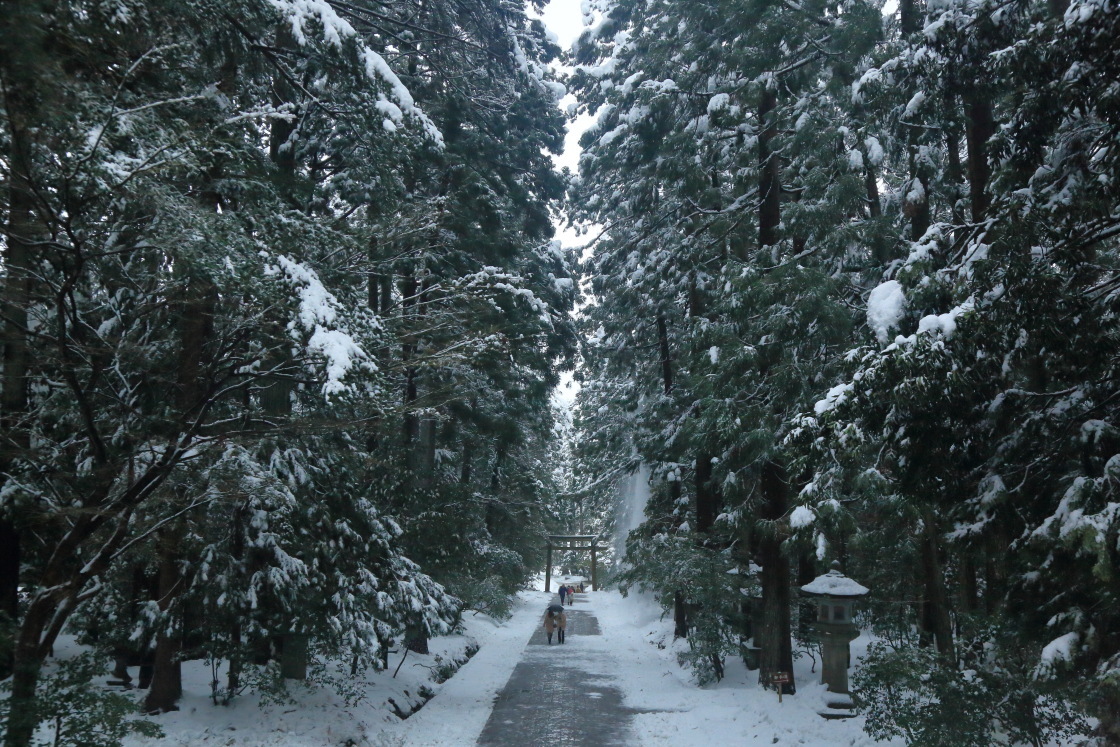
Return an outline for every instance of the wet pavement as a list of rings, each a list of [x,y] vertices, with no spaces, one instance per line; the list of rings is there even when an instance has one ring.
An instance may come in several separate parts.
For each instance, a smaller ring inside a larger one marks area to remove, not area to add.
[[[568,617],[566,644],[548,644],[542,625],[538,626],[505,687],[496,697],[493,711],[480,736],[478,745],[522,747],[541,744],[603,747],[630,744],[629,724],[635,711],[624,706],[621,691],[615,686],[609,661],[597,652],[593,656],[579,645],[581,637],[601,635],[598,623],[592,612],[579,609],[588,602],[585,594],[577,594],[574,606],[564,607]]]

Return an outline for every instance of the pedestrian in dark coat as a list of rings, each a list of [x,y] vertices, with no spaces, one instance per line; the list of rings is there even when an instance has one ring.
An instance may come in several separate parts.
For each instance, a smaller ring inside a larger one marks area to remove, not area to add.
[[[560,585],[558,593],[559,593],[560,603],[562,606],[565,602],[565,599],[569,592],[569,588],[565,585]]]

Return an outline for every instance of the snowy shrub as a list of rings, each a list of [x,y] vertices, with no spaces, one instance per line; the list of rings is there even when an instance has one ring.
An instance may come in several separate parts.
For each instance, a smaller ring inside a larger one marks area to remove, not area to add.
[[[365,700],[369,693],[366,687],[367,683],[363,677],[355,676],[350,666],[345,662],[321,656],[313,656],[309,662],[308,677],[303,683],[314,688],[322,688],[339,696],[348,707],[352,707]]]
[[[118,747],[127,735],[134,733],[153,738],[163,737],[162,729],[156,724],[138,717],[138,709],[135,700],[120,692],[104,689],[96,684],[97,678],[103,678],[108,671],[108,659],[94,652],[86,652],[74,658],[61,662],[55,672],[42,678],[38,689],[36,704],[41,726],[36,744],[54,747]]]
[[[297,702],[289,691],[288,687],[291,682],[280,675],[280,663],[276,661],[270,661],[262,665],[245,665],[243,671],[243,679],[246,685],[246,689],[259,695],[259,701],[262,706],[269,705],[279,705],[290,706]],[[309,667],[309,680],[314,677]]]
[[[456,590],[463,602],[464,609],[483,613],[498,620],[506,620],[511,616],[513,598],[499,577],[489,576],[478,581],[468,580],[461,584]]]
[[[739,653],[739,640],[736,631],[723,619],[717,614],[713,615],[704,608],[700,607],[694,610],[690,620],[690,631],[687,641],[689,650],[678,653],[677,659],[680,665],[691,669],[699,686],[707,685],[721,680],[724,675],[726,656]]]
[[[987,742],[990,717],[980,682],[943,666],[932,648],[910,648],[895,650],[873,642],[861,667],[853,674],[853,688],[857,705],[866,716],[865,731],[879,741],[903,736],[908,743],[939,746],[983,744]]]
[[[903,736],[909,744],[949,747],[985,744],[1027,744],[1039,747],[1055,740],[1086,734],[1087,724],[1071,705],[1072,694],[1036,680],[1013,663],[992,661],[992,643],[976,639],[969,648],[987,660],[981,668],[968,668],[974,656],[965,655],[965,667],[950,667],[932,647],[893,649],[880,643],[872,643],[861,667],[853,674],[853,690],[858,707],[866,716],[865,731],[879,741]]]
[[[431,668],[430,678],[434,683],[440,684],[448,680],[479,651],[479,646],[473,643],[465,647],[463,654],[445,659],[438,655],[434,655],[434,664]]]
[[[728,550],[715,550],[697,545],[691,537],[662,534],[646,537],[635,534],[628,544],[628,557],[633,565],[619,575],[619,589],[624,596],[632,587],[651,592],[665,610],[672,610],[675,604],[683,604],[687,610],[688,650],[679,654],[679,663],[692,669],[700,685],[722,680],[726,656],[740,654],[740,631],[744,628],[740,605],[742,576],[737,572],[737,563]]]
[[[819,636],[812,627],[817,620],[818,606],[815,601],[807,599],[799,599],[792,609],[793,619],[792,633],[795,646],[793,654],[795,659],[807,655],[812,661],[811,671],[815,672],[818,661],[823,661],[822,644]]]

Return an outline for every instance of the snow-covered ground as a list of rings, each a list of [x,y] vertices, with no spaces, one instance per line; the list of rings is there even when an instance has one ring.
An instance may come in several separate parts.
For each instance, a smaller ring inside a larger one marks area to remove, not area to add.
[[[662,619],[660,608],[650,600],[634,595],[624,598],[612,591],[594,595],[593,608],[604,634],[598,644],[619,663],[618,683],[624,693],[627,707],[651,711],[634,716],[634,730],[640,745],[709,746],[715,741],[720,744],[749,745],[795,744],[810,745],[853,745],[894,744],[873,742],[861,729],[862,719],[825,720],[816,712],[823,707],[824,688],[819,682],[819,661],[816,673],[811,672],[812,662],[804,656],[793,663],[798,694],[784,697],[780,704],[775,692],[763,689],[758,683],[758,673],[747,670],[740,659],[728,659],[723,681],[700,689],[676,663],[677,648],[688,644],[682,640],[673,641],[671,618]],[[853,659],[862,654],[865,648],[859,639],[853,643]]]
[[[184,690],[179,711],[153,718],[166,735],[158,740],[134,736],[126,740],[127,747],[153,747],[157,745],[197,745],[231,747],[455,747],[475,744],[489,717],[494,700],[517,665],[553,594],[528,590],[519,595],[512,617],[501,624],[486,616],[466,613],[464,633],[432,640],[430,655],[409,654],[394,678],[401,652],[390,655],[390,669],[351,680],[339,673],[338,680],[360,698],[347,701],[330,686],[309,687],[301,683],[291,684],[288,699],[264,703],[258,695],[242,695],[227,706],[215,705],[210,698],[212,671],[203,661],[190,661],[183,664]],[[577,608],[595,615],[603,635],[571,637],[565,651],[570,663],[585,660],[587,670],[622,691],[624,706],[634,711],[632,733],[637,745],[701,746],[717,742],[744,746],[781,744],[869,746],[875,743],[861,731],[861,718],[828,722],[819,716],[824,690],[807,656],[794,661],[797,694],[778,702],[776,694],[758,686],[756,672],[747,671],[740,660],[729,660],[723,681],[700,689],[677,663],[676,653],[687,642],[672,639],[672,621],[650,600],[637,594],[624,598],[613,590],[581,594]],[[446,683],[436,684],[430,677],[439,662],[459,658],[473,644],[479,651]],[[434,691],[436,695],[405,721],[394,713],[393,703],[407,711],[422,701],[421,687]],[[56,647],[62,659],[78,650],[67,637]],[[853,660],[863,654],[866,641],[862,637],[853,643]],[[557,582],[579,583],[579,578],[558,577]]]
[[[350,684],[362,699],[349,704],[329,686],[312,689],[296,683],[290,689],[291,701],[264,705],[255,694],[236,699],[228,706],[215,706],[210,699],[211,669],[199,661],[183,663],[184,692],[179,711],[155,718],[166,734],[160,741],[134,737],[125,742],[126,747],[152,747],[156,745],[203,745],[249,747],[390,747],[418,745],[471,745],[487,718],[493,696],[504,684],[539,617],[533,593],[525,593],[519,600],[513,617],[502,624],[485,615],[468,613],[464,616],[465,633],[433,639],[430,644],[431,655],[408,654],[394,679],[393,672],[401,662],[401,652],[390,655],[388,671],[370,672]],[[439,685],[430,678],[438,658],[445,661],[457,658],[472,644],[480,646],[478,653],[453,678]],[[405,711],[423,700],[417,695],[423,686],[436,692],[436,696],[404,722],[394,713],[390,699]]]
[[[391,672],[400,661],[398,653],[390,657],[390,670],[365,676],[356,684],[364,698],[349,705],[329,688],[311,689],[293,686],[291,702],[262,705],[256,696],[241,697],[229,706],[214,706],[209,698],[211,671],[199,661],[184,664],[184,694],[180,711],[156,718],[167,735],[159,742],[133,737],[126,743],[131,747],[163,745],[282,746],[367,745],[371,747],[471,745],[476,741],[489,716],[493,699],[506,683],[552,595],[530,590],[521,594],[512,618],[504,623],[468,613],[466,634],[432,640],[432,656],[409,654],[395,680]],[[776,694],[757,685],[757,673],[747,671],[740,661],[729,661],[725,679],[718,684],[699,689],[677,664],[671,623],[652,602],[639,596],[622,597],[615,591],[588,593],[588,603],[579,606],[597,616],[603,635],[580,637],[566,655],[588,657],[589,669],[614,672],[613,684],[622,690],[626,706],[642,711],[634,716],[634,734],[640,745],[711,745],[713,738],[722,744],[749,745],[793,744],[816,745],[877,745],[861,731],[860,720],[827,721],[818,716],[823,690],[806,657],[794,663],[798,692],[778,703]],[[445,659],[459,655],[472,640],[482,648],[448,681],[440,686],[428,678],[437,654]],[[437,693],[421,710],[404,722],[391,712],[389,697],[405,708],[423,685]],[[863,653],[858,639],[852,653]]]

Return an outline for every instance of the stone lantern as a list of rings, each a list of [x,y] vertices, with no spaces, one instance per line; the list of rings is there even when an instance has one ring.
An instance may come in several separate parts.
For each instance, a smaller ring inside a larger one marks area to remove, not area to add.
[[[867,588],[842,574],[839,569],[839,563],[834,561],[830,571],[801,587],[802,592],[816,598],[817,616],[812,628],[822,645],[822,682],[828,689],[826,709],[820,714],[827,718],[842,718],[854,715],[851,710],[852,705],[848,689],[849,643],[859,636],[859,629],[853,624],[852,606],[858,598],[868,593]]]

